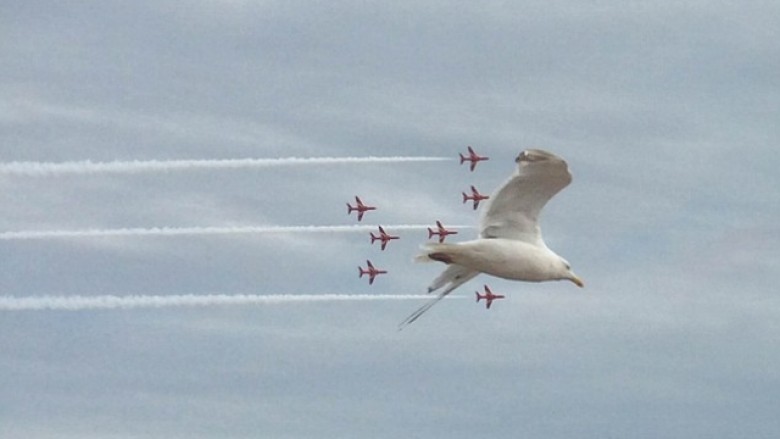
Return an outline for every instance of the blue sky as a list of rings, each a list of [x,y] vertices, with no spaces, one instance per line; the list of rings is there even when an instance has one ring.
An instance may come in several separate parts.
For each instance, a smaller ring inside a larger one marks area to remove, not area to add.
[[[0,231],[271,225],[352,225],[343,205],[357,193],[382,208],[365,216],[369,224],[476,224],[476,214],[460,202],[460,192],[472,184],[489,193],[512,172],[514,156],[525,148],[542,148],[566,157],[575,180],[545,209],[542,222],[546,243],[568,260],[587,285],[581,290],[568,283],[525,284],[480,276],[456,291],[468,300],[446,300],[402,333],[395,326],[418,305],[418,301],[348,302],[121,310],[4,312],[0,321],[0,436],[52,438],[393,437],[673,437],[777,437],[780,427],[774,408],[780,391],[777,274],[780,270],[780,176],[780,109],[780,7],[774,2],[723,2],[493,1],[471,4],[422,1],[375,4],[363,2],[189,1],[80,2],[11,1],[0,16],[0,161],[155,160],[391,155],[447,156],[451,162],[284,167],[257,169],[33,177],[0,175]],[[0,242],[2,296],[233,294],[420,294],[441,267],[411,262],[425,232],[403,231],[384,253],[369,245],[367,233],[90,238]],[[470,173],[454,159],[468,144],[492,158]],[[369,258],[391,272],[369,288],[355,268]],[[485,283],[509,297],[486,311],[471,298]]]

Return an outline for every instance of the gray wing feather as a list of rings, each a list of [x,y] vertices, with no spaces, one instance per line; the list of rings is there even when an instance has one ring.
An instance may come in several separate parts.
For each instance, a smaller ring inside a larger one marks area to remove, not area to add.
[[[451,282],[457,282],[464,278],[471,279],[478,273],[473,270],[463,266],[455,264],[451,264],[434,280],[428,288],[428,292],[430,293],[438,289]]]
[[[407,326],[415,321],[437,303],[449,294],[455,289],[480,273],[463,267],[459,268],[464,269],[458,271],[459,275],[454,277],[446,288],[434,298],[420,307],[399,324],[399,330],[403,329]],[[451,266],[441,275],[437,281],[448,273],[453,274],[454,270],[450,272],[450,268],[460,266]],[[433,286],[429,288],[429,292],[433,291]],[[435,280],[434,285],[437,284]]]

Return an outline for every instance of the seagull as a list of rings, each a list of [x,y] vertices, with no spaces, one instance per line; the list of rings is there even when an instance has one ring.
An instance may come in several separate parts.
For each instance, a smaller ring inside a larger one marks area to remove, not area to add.
[[[422,253],[415,258],[418,262],[437,261],[449,265],[428,287],[429,293],[445,287],[437,296],[414,312],[399,325],[399,330],[411,324],[438,302],[462,284],[483,273],[506,279],[535,282],[555,280],[569,280],[581,288],[585,284],[571,269],[570,263],[548,248],[542,238],[538,220],[541,210],[550,199],[573,181],[565,160],[554,154],[538,149],[529,149],[520,153],[515,160],[517,168],[510,178],[491,195],[480,219],[478,239],[457,243],[430,243],[423,246]]]

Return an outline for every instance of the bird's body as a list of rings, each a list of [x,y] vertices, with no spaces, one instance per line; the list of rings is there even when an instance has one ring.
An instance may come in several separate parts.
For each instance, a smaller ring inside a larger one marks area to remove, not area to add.
[[[582,288],[583,282],[572,272],[568,262],[548,248],[542,239],[538,218],[543,207],[553,196],[569,184],[572,178],[565,160],[551,153],[537,149],[525,150],[516,158],[517,168],[510,178],[490,196],[480,221],[480,234],[478,239],[460,243],[430,244],[423,247],[423,251],[416,259],[420,261],[436,261],[448,264],[447,268],[436,278],[428,288],[429,293],[444,287],[436,298],[422,306],[401,323],[401,328],[413,322],[453,290],[477,275],[483,273],[507,279],[536,282],[555,280],[569,280]]]
[[[434,260],[445,259],[450,262],[439,260],[442,262],[459,265],[483,273],[506,279],[538,282],[548,280],[558,272],[560,257],[546,247],[540,247],[520,241],[498,238],[496,239],[477,239],[460,243],[432,244],[425,247],[425,256]]]

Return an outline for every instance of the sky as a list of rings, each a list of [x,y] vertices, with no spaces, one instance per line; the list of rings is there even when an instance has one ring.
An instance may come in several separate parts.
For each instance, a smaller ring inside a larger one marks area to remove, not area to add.
[[[392,156],[444,157],[448,160],[424,162],[313,164],[246,168],[48,175],[0,174],[0,234],[12,232],[167,228],[354,226],[344,204],[356,195],[379,207],[362,221],[402,236],[382,253],[364,231],[72,237],[0,240],[0,298],[209,297],[216,295],[420,295],[442,266],[412,262],[427,235],[423,229],[394,229],[392,225],[476,225],[479,214],[462,204],[460,192],[473,184],[489,194],[511,174],[517,153],[528,148],[544,148],[565,158],[575,179],[543,211],[542,226],[547,245],[566,258],[587,286],[582,290],[568,282],[520,283],[479,275],[402,332],[396,325],[422,303],[418,300],[324,300],[109,309],[0,311],[0,436],[23,438],[391,438],[404,437],[657,438],[774,438],[780,434],[776,408],[780,392],[780,301],[776,285],[780,264],[780,124],[780,4],[768,1],[538,1],[454,3],[431,0],[386,2],[202,1],[53,2],[11,0],[0,5],[0,162],[150,161]],[[367,259],[390,271],[369,287],[355,269]],[[456,158],[469,145],[490,158],[471,173]],[[472,297],[485,284],[506,297],[487,310]],[[476,230],[462,227],[453,241],[473,238]]]

